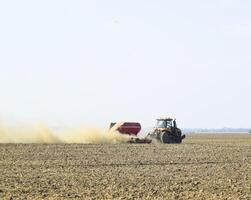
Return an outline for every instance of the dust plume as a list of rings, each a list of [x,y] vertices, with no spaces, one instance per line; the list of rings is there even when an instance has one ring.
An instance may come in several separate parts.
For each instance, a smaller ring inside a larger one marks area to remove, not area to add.
[[[0,143],[59,143],[61,142],[59,138],[58,138],[54,135],[53,134],[51,130],[45,126],[41,124],[38,124],[34,126],[12,126],[4,124],[0,124]]]
[[[48,144],[53,143],[57,144],[58,143],[123,143],[129,140],[130,136],[119,134],[116,130],[116,126],[110,130],[102,130],[97,128],[89,127],[83,127],[67,129],[64,129],[60,131],[53,131],[44,125],[39,124],[32,126],[11,126],[4,124],[0,124],[0,143],[43,143]]]

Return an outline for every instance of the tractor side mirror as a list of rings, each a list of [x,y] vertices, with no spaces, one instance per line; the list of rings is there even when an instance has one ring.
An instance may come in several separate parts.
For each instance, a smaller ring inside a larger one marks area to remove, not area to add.
[[[175,130],[177,126],[176,121],[175,119],[173,122],[173,123]]]

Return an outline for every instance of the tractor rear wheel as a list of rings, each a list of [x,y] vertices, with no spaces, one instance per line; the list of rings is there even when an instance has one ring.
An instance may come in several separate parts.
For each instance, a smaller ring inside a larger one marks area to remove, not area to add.
[[[178,139],[174,136],[165,132],[163,132],[162,134],[161,132],[160,138],[161,142],[167,144],[176,143],[180,143],[176,140]]]

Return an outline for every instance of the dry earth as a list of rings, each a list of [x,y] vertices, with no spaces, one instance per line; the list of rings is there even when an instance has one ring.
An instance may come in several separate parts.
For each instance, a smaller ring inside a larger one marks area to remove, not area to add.
[[[251,134],[249,135],[189,135],[184,143],[180,145],[158,145],[152,144],[148,145],[116,144],[90,144],[62,144],[58,145],[28,144],[0,144],[0,199],[138,199],[251,199]]]

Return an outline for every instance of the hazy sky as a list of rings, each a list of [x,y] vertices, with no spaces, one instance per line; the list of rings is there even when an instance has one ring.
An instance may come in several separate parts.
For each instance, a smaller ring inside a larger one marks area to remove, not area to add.
[[[58,0],[37,0],[9,1],[0,0],[0,119],[13,119],[28,122],[42,121],[52,125],[63,125],[87,123],[105,127],[111,121],[140,121],[145,126],[151,126],[157,117],[165,115],[175,116],[180,127],[251,127],[250,119],[251,111],[251,2],[247,0],[174,1],[162,0],[128,0],[124,1],[116,0],[74,0],[70,1]]]

